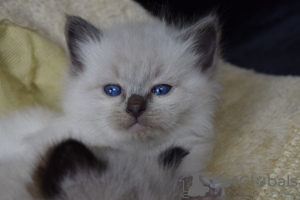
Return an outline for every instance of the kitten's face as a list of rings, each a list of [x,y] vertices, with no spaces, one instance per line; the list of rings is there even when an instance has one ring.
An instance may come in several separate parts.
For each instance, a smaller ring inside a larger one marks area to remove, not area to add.
[[[69,85],[65,107],[67,111],[82,120],[89,121],[91,125],[97,125],[107,132],[113,132],[130,135],[134,137],[154,137],[159,134],[168,134],[180,127],[189,125],[189,120],[196,117],[203,120],[211,114],[211,102],[215,95],[214,89],[215,85],[213,78],[215,53],[216,49],[216,29],[210,30],[206,26],[215,28],[214,20],[212,20],[182,31],[176,30],[156,21],[152,21],[145,24],[135,24],[119,26],[107,31],[101,31],[81,19],[70,17],[69,24],[68,40],[73,70]],[[86,33],[81,29],[86,29]],[[195,40],[196,36],[200,37]],[[208,33],[204,31],[208,29]]]

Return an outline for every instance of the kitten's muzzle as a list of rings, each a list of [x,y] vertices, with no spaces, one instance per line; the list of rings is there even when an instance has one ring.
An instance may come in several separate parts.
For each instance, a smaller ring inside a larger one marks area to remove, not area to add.
[[[132,116],[136,118],[138,118],[146,109],[146,99],[142,96],[135,94],[132,94],[128,100],[126,110],[127,114],[128,113]]]

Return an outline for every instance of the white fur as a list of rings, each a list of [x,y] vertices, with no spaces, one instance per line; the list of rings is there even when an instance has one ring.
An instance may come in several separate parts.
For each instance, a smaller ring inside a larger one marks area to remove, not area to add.
[[[67,74],[63,103],[64,115],[55,117],[47,111],[38,107],[23,113],[18,113],[11,117],[0,116],[0,165],[6,165],[0,172],[0,188],[1,200],[16,199],[20,199],[15,189],[22,186],[28,177],[31,163],[35,160],[36,152],[43,152],[45,147],[53,142],[71,136],[82,140],[89,144],[107,146],[121,146],[131,148],[146,149],[174,143],[183,146],[191,151],[181,167],[182,172],[201,171],[205,168],[210,158],[213,146],[213,126],[212,121],[219,85],[212,75],[202,73],[200,67],[195,67],[195,63],[200,56],[189,50],[193,44],[192,40],[181,41],[176,38],[183,33],[156,20],[150,20],[141,24],[130,24],[120,25],[108,30],[102,30],[103,35],[100,42],[91,40],[80,43],[79,50],[85,65],[84,71],[76,75]],[[147,109],[139,119],[147,128],[142,131],[133,131],[127,127],[133,119],[125,111],[127,99],[133,94],[145,96],[150,95],[147,105]],[[116,97],[110,97],[104,93],[103,86],[114,83],[120,85],[123,89],[123,94]],[[172,88],[168,95],[158,96],[151,94],[152,87],[158,84],[170,84]],[[216,60],[211,68],[215,70]],[[10,160],[16,161],[10,167]],[[18,162],[18,167],[14,167]],[[11,180],[7,182],[3,180]]]
[[[201,73],[200,67],[196,67],[195,63],[199,57],[189,50],[193,44],[193,39],[182,42],[176,39],[181,32],[167,26],[163,23],[155,20],[151,20],[143,24],[125,24],[117,26],[110,30],[102,30],[103,35],[100,41],[90,40],[79,44],[78,53],[82,57],[85,67],[84,71],[75,76],[69,76],[63,103],[65,112],[77,126],[81,133],[85,134],[85,139],[90,137],[94,143],[108,138],[115,142],[126,143],[151,147],[169,142],[174,142],[191,149],[192,153],[184,168],[188,171],[193,170],[203,170],[208,162],[213,146],[213,130],[212,119],[219,86],[216,80],[208,75]],[[147,108],[139,120],[146,126],[146,130],[139,132],[133,132],[127,127],[132,121],[132,117],[126,113],[126,102],[133,93],[143,96],[152,95],[147,104]],[[108,84],[119,84],[123,90],[123,95],[112,97],[105,94],[103,87]],[[170,92],[164,96],[158,96],[151,94],[152,87],[158,84],[168,84],[173,86]]]
[[[41,107],[33,107],[35,108],[28,109],[9,115],[0,115],[0,186],[0,200],[17,200],[22,199],[26,200],[30,198],[25,186],[30,179],[30,172],[34,164],[33,163],[39,154],[33,150],[31,145],[24,140],[27,136],[41,130],[57,117],[57,114],[53,113],[50,111]]]
[[[95,200],[100,199],[121,200],[164,200],[168,199],[173,200],[177,200],[181,199],[181,194],[183,190],[179,181],[182,177],[175,171],[177,171],[175,167],[170,167],[163,168],[159,162],[158,155],[149,153],[145,154],[140,152],[130,152],[118,151],[111,149],[100,149],[94,154],[107,163],[107,169],[103,172],[91,167],[85,168],[78,168],[76,173],[63,179],[62,184],[62,190],[65,194],[58,197],[54,200]]]

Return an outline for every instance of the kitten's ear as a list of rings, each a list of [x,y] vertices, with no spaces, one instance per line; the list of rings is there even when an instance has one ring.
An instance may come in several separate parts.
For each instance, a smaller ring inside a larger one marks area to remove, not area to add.
[[[163,152],[159,155],[159,162],[163,167],[167,169],[176,169],[181,163],[185,156],[187,156],[190,152],[187,150],[181,147],[176,146],[172,146]]]
[[[182,30],[179,37],[183,40],[192,40],[193,43],[190,50],[191,50],[200,56],[196,64],[199,68],[200,67],[202,72],[206,72],[207,70],[213,66],[214,60],[216,56],[218,48],[219,38],[220,32],[218,22],[216,16],[210,15],[200,20],[191,26]]]
[[[71,16],[67,15],[67,20],[65,28],[65,32],[66,40],[70,56],[70,58],[72,66],[72,70],[76,73],[83,72],[84,68],[82,53],[80,50],[80,45],[81,45],[86,42],[91,41],[100,41],[101,35],[102,35],[100,30],[85,20],[77,16]]]
[[[54,198],[62,194],[63,192],[61,187],[63,183],[65,178],[71,178],[82,170],[86,170],[95,169],[99,172],[105,171],[107,166],[106,161],[101,161],[95,157],[93,153],[82,143],[72,139],[69,139],[59,144],[55,147],[49,153],[48,158],[46,158],[45,163],[40,166],[37,170],[35,174],[35,187],[38,187],[39,192],[38,193],[42,196],[48,198]]]

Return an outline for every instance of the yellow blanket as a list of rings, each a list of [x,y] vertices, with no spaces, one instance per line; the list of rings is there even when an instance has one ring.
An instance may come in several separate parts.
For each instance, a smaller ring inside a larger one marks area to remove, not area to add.
[[[37,103],[58,109],[59,105],[59,100],[61,85],[61,78],[62,70],[65,66],[65,54],[63,50],[53,43],[47,40],[38,34],[27,29],[12,25],[2,20],[0,23],[0,111],[5,113],[9,111],[17,109]]]
[[[227,199],[296,199],[300,197],[300,85],[300,77],[285,77],[264,75],[223,63],[221,75],[221,82],[223,86],[219,109],[216,115],[216,139],[217,143],[212,161],[208,169],[211,173],[232,180],[226,187]],[[95,22],[100,22],[100,26],[106,26],[114,22],[121,22],[127,19],[144,19],[150,16],[141,7],[128,0],[87,0],[83,3],[79,0],[15,0],[0,2],[0,19],[7,19],[14,23],[36,30],[40,35],[33,31],[10,24],[2,20],[0,24],[0,112],[7,112],[36,103],[42,104],[55,109],[59,109],[61,71],[66,65],[65,53],[57,46],[64,46],[63,32],[64,18],[65,13],[79,15]],[[249,180],[245,178],[237,184],[231,183],[234,177],[240,178],[244,176],[250,177],[254,176],[254,186],[242,186]],[[297,179],[297,188],[289,185],[281,186],[277,182],[287,180],[287,176]],[[54,43],[43,37],[41,35],[51,39]]]

